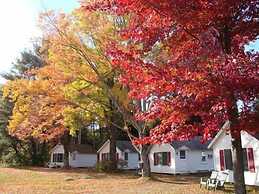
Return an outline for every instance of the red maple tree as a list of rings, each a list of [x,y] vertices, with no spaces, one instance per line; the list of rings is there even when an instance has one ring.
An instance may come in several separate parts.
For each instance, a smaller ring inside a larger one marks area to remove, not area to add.
[[[153,103],[148,112],[135,115],[140,119],[150,120],[159,119],[161,123],[151,131],[149,137],[138,141],[141,143],[150,142],[154,143],[171,141],[177,139],[184,139],[203,134],[204,140],[211,139],[227,119],[231,122],[230,132],[232,136],[234,175],[236,193],[245,193],[243,170],[243,163],[240,130],[244,130],[254,133],[259,131],[258,115],[252,107],[259,94],[259,84],[258,53],[245,51],[245,45],[257,38],[259,33],[259,0],[238,0],[232,1],[218,0],[122,0],[104,1],[100,0],[94,3],[82,5],[83,9],[104,11],[120,17],[125,16],[127,25],[122,27],[119,32],[128,44],[114,44],[108,48],[108,53],[113,60],[113,65],[121,70],[121,82],[130,88],[131,97],[137,99],[145,99],[152,98]]]

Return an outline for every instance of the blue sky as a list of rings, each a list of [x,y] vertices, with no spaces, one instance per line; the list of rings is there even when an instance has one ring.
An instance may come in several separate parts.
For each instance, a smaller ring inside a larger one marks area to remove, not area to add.
[[[259,39],[257,36],[258,39],[256,41],[252,42],[248,45],[246,49],[251,50],[252,49],[256,51],[259,51]]]
[[[18,57],[20,52],[26,48],[30,48],[33,38],[34,37],[39,37],[41,33],[37,27],[38,14],[46,9],[58,10],[68,12],[79,6],[78,0],[2,0],[0,8],[0,24],[1,28],[0,33],[0,73],[9,71],[12,66],[12,62]],[[0,83],[3,83],[5,81],[0,78]]]

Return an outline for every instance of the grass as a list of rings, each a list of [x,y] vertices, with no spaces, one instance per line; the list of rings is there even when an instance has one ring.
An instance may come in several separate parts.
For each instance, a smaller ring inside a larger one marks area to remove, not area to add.
[[[192,175],[179,175],[175,176],[171,175],[155,175],[153,180],[140,179],[132,173],[128,172],[115,173],[111,174],[101,173],[97,173],[93,171],[85,169],[74,169],[68,170],[56,169],[34,168],[25,168],[21,169],[13,168],[0,168],[0,193],[3,194],[114,194],[118,193],[129,194],[205,194],[209,193],[218,194],[222,194],[227,192],[221,191],[214,192],[199,188],[199,177]]]

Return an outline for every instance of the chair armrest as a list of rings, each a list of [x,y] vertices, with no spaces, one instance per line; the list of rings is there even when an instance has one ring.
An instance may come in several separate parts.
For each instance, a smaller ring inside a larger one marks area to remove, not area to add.
[[[200,180],[200,189],[203,185],[204,186],[207,188],[208,183],[208,179],[204,177],[201,177]]]
[[[209,179],[210,183],[214,183],[215,184],[217,180],[218,179],[214,178],[210,179],[212,178]]]
[[[207,182],[208,179],[205,177],[201,177],[200,180],[200,182],[205,182],[203,183]]]

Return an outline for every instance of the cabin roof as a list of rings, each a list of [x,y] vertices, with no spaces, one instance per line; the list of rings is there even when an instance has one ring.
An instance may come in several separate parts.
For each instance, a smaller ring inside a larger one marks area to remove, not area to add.
[[[131,152],[137,152],[136,150],[130,141],[127,141],[120,140],[116,141],[116,147],[122,151],[129,150]]]
[[[212,147],[219,138],[223,133],[225,131],[229,130],[230,126],[230,122],[228,119],[224,124],[221,129],[209,144],[208,147],[210,150]],[[246,132],[248,133],[252,136],[259,140],[259,134],[258,132],[254,134],[251,134],[250,132]]]
[[[73,152],[76,151],[80,153],[87,154],[96,154],[96,151],[92,145],[86,144],[70,144],[68,147],[69,152]]]
[[[131,141],[123,140],[117,140],[116,143],[116,147],[123,152],[126,150],[129,150],[131,152],[137,152],[133,145],[132,145]],[[107,140],[99,149],[97,152],[100,152],[109,142],[110,144],[110,140]]]
[[[173,148],[177,149],[182,147],[185,146],[192,150],[208,150],[208,145],[210,142],[211,141],[204,142],[206,143],[201,143],[202,139],[202,137],[201,136],[198,136],[194,137],[194,138],[190,140],[178,141],[173,141],[171,144]]]

